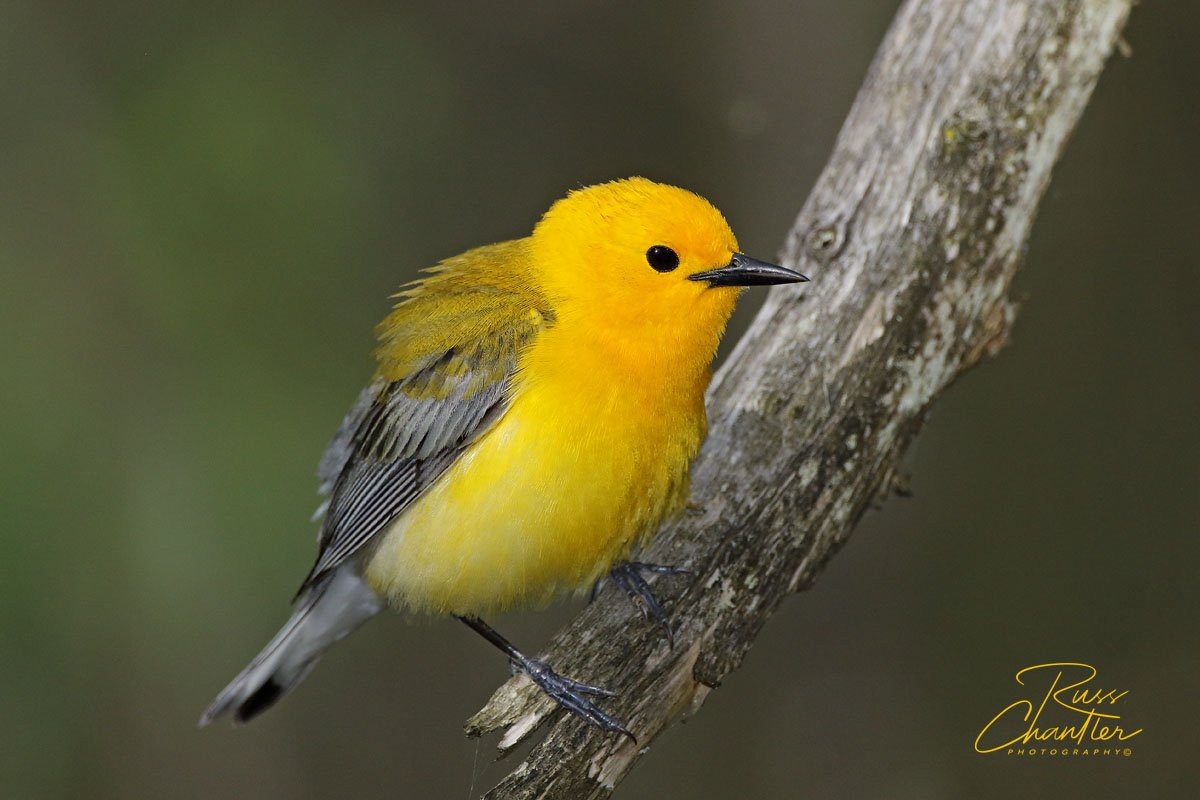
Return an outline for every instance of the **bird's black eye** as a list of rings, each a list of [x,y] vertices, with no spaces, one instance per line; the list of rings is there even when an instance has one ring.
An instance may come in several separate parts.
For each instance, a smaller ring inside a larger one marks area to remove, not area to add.
[[[679,264],[679,258],[675,251],[668,247],[661,245],[656,245],[649,248],[646,254],[647,261],[652,268],[659,272],[668,272],[677,268]]]

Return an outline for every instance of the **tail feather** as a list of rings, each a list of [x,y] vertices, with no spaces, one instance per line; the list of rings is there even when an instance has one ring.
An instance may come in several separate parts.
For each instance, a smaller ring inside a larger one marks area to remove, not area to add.
[[[383,603],[357,572],[354,564],[345,564],[309,590],[289,620],[245,669],[222,690],[201,716],[199,723],[202,727],[232,710],[236,723],[247,722],[272,706],[305,678],[325,650],[383,609]]]

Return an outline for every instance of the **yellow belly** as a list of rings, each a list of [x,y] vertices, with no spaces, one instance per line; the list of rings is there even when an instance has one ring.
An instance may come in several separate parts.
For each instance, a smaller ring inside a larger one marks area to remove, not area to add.
[[[559,591],[586,589],[641,540],[655,532],[663,517],[686,502],[688,468],[704,434],[703,397],[692,397],[670,411],[612,397],[583,397],[578,390],[558,392],[545,385],[517,396],[505,415],[383,533],[367,558],[366,575],[373,589],[389,598],[394,606],[418,611],[482,615],[511,606],[546,603]]]

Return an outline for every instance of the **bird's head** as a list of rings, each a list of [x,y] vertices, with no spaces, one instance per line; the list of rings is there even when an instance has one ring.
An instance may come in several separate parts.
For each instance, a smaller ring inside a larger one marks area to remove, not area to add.
[[[636,177],[579,189],[554,203],[536,227],[530,242],[539,282],[553,302],[560,318],[574,318],[595,328],[648,336],[655,341],[692,339],[705,348],[714,347],[743,287],[805,281],[799,273],[741,255],[736,238],[721,213],[704,198],[685,190]]]

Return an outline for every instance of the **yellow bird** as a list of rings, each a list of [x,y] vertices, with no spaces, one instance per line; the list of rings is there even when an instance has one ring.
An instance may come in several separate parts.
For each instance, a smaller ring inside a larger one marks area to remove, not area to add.
[[[230,711],[243,723],[266,709],[304,678],[323,651],[384,608],[455,615],[491,641],[558,703],[597,726],[628,735],[628,731],[584,697],[608,692],[563,676],[522,654],[482,619],[512,606],[544,604],[559,592],[586,590],[608,574],[661,623],[666,622],[642,575],[676,570],[627,560],[688,497],[689,467],[706,433],[704,398],[712,359],[742,286],[806,281],[796,272],[744,256],[720,211],[694,193],[637,177],[576,190],[553,204],[528,237],[480,247],[443,261],[400,292],[394,311],[378,326],[377,373],[348,414],[318,466],[322,492],[327,495],[316,563],[301,587],[295,613],[259,655],[218,696],[201,717],[202,725]]]

